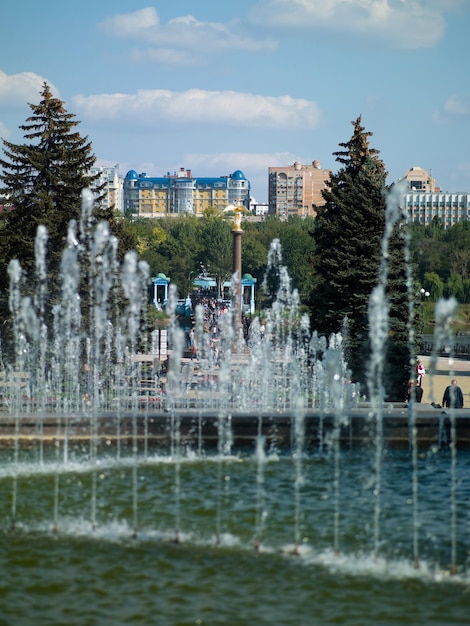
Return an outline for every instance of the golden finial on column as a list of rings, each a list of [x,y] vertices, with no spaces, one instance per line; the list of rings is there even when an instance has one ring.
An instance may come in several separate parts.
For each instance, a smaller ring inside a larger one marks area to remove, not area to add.
[[[242,230],[241,225],[242,213],[243,209],[240,205],[238,200],[237,200],[234,205],[234,230]]]

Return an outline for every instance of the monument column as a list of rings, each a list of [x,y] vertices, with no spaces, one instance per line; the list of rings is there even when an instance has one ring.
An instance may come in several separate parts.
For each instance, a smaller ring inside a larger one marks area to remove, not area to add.
[[[232,230],[233,245],[232,270],[232,279],[233,283],[232,288],[232,295],[233,323],[235,332],[238,333],[242,326],[241,305],[241,287],[242,265],[242,237],[243,231],[241,227],[241,209],[237,207],[235,211],[234,226]]]

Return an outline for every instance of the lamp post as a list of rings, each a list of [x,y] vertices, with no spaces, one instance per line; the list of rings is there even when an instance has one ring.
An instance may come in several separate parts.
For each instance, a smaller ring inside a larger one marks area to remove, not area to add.
[[[426,299],[430,296],[430,292],[427,291],[423,288],[421,288],[419,294],[420,292],[421,312],[421,318],[420,331],[422,337],[424,333],[424,303]]]

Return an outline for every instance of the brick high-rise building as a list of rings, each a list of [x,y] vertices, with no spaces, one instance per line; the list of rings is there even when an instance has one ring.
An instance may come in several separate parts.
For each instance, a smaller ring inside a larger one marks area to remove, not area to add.
[[[306,165],[296,162],[290,166],[268,168],[269,176],[268,201],[269,205],[269,214],[276,215],[285,221],[289,215],[311,216],[315,215],[314,205],[323,205],[324,201],[321,193],[327,186],[332,171],[326,169],[322,169],[319,161],[315,160],[311,165]]]

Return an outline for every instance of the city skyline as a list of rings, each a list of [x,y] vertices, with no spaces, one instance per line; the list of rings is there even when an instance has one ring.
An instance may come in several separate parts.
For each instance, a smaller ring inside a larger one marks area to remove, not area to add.
[[[182,0],[176,4],[158,1],[137,3],[103,0],[97,4],[86,0],[78,5],[51,0],[42,4],[27,0],[3,3],[0,13],[4,30],[0,46],[0,137],[21,144],[24,136],[19,127],[32,112],[26,103],[38,104],[44,80],[80,122],[79,131],[91,140],[98,165],[111,166],[118,162],[123,177],[130,168],[156,178],[186,168],[196,176],[225,176],[240,168],[251,183],[252,196],[260,203],[268,200],[268,168],[320,161],[322,169],[339,170],[333,154],[353,133],[351,122],[360,114],[365,130],[372,132],[371,146],[379,150],[392,182],[404,176],[409,167],[420,166],[432,174],[442,191],[470,191],[470,157],[466,148],[470,125],[470,90],[465,79],[469,52],[470,4],[464,0],[417,0],[411,3],[386,0],[240,0],[236,3],[193,2]]]

